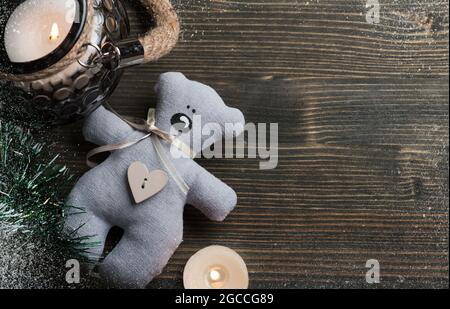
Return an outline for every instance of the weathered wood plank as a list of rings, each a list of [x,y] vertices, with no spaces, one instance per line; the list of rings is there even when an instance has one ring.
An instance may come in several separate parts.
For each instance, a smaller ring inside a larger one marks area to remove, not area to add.
[[[127,70],[111,102],[120,113],[143,117],[148,106],[156,104],[152,88],[160,72],[175,70],[215,87],[228,104],[241,108],[250,122],[276,122],[280,124],[279,167],[271,171],[260,171],[256,159],[200,161],[202,165],[235,188],[239,197],[238,207],[225,223],[211,223],[189,206],[186,211],[185,240],[165,271],[150,287],[182,287],[182,268],[191,254],[209,244],[222,244],[236,249],[247,261],[251,275],[251,286],[256,288],[309,287],[365,287],[365,262],[372,258],[379,259],[382,269],[382,287],[448,287],[448,275],[449,130],[448,93],[448,1],[383,1],[380,25],[368,25],[365,20],[365,1],[308,1],[180,0],[175,2],[180,12],[184,29],[182,41],[171,55],[156,63]],[[85,172],[84,155],[91,146],[82,141],[79,124],[57,129],[54,150],[64,154],[63,159],[78,176]],[[141,29],[141,14],[134,11],[130,14],[135,30]]]

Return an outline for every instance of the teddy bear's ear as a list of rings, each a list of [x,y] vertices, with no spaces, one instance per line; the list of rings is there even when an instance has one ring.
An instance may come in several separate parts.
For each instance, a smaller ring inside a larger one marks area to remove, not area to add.
[[[83,128],[83,134],[86,140],[98,145],[103,145],[119,143],[129,136],[133,131],[133,129],[121,119],[113,113],[108,111],[105,107],[101,106],[91,114],[85,121]]]
[[[182,85],[184,83],[188,81],[188,80],[185,76],[185,75],[179,72],[169,72],[167,73],[161,74],[156,85],[155,86],[155,92],[160,96],[170,91],[171,86],[177,85],[178,87]]]
[[[230,126],[225,126],[225,137],[227,138],[231,138],[236,137],[243,133],[245,125],[245,118],[243,114],[239,109],[233,108],[228,107],[227,109],[226,122],[232,125]]]

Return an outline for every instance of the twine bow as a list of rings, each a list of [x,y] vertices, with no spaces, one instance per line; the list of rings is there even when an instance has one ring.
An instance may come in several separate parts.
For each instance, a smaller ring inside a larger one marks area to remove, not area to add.
[[[195,153],[191,148],[175,136],[158,128],[156,125],[155,109],[150,108],[146,120],[138,118],[126,117],[120,115],[109,106],[107,106],[109,110],[129,125],[134,129],[141,132],[146,133],[146,135],[134,141],[117,144],[112,144],[98,147],[88,152],[86,162],[88,167],[93,168],[97,166],[98,164],[92,161],[91,158],[101,153],[110,152],[125,149],[131,147],[152,136],[156,136],[167,143],[174,146],[189,158],[195,158]]]

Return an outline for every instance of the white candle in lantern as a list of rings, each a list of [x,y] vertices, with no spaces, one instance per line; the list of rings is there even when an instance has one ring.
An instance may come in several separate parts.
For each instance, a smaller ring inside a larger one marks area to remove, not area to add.
[[[4,38],[6,51],[11,62],[20,63],[24,63],[40,59],[54,51],[66,38],[76,18],[76,8],[77,4],[76,0],[27,0],[18,6],[11,15],[6,25]]]

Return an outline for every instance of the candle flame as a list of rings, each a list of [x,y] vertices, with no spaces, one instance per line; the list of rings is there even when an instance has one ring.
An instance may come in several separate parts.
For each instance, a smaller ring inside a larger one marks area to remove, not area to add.
[[[57,24],[58,23],[53,23],[50,34],[49,39],[50,41],[54,41],[58,39],[59,37],[59,28]]]
[[[210,287],[214,289],[220,289],[225,287],[228,279],[226,269],[220,266],[215,266],[217,267],[212,267],[209,269],[209,273],[207,275],[207,280],[209,284]]]
[[[222,277],[220,272],[216,270],[211,270],[210,275],[211,280],[214,281],[220,281]]]

